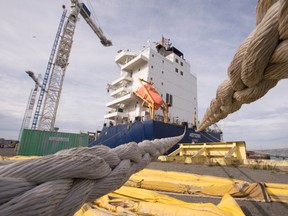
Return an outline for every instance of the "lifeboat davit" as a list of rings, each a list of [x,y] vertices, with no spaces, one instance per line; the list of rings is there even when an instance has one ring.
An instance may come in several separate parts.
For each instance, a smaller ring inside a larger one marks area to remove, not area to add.
[[[155,103],[154,104],[154,109],[157,110],[159,109],[163,102],[163,100],[157,91],[154,86],[148,83],[144,85],[136,91],[136,94],[140,97],[145,101],[151,104]]]

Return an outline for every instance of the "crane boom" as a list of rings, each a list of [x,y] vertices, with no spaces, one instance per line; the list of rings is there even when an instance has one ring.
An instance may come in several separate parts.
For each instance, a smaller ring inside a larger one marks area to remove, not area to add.
[[[81,8],[80,13],[87,23],[96,34],[99,38],[101,43],[105,46],[111,46],[112,44],[112,42],[111,41],[107,39],[102,30],[102,29],[95,24],[90,17],[91,12],[89,10],[84,3],[81,3]]]
[[[82,4],[77,0],[71,0],[71,10],[63,29],[63,33],[61,39],[59,43],[57,52],[50,79],[45,99],[44,104],[40,118],[38,129],[51,131],[54,130],[55,120],[56,122],[56,116],[61,94],[66,70],[71,50],[77,20],[80,13],[92,29],[97,35],[104,46],[111,46],[112,42],[105,37],[101,29],[94,23],[90,17],[90,12],[83,2]]]
[[[33,78],[32,79],[35,83],[35,89],[37,87],[38,88],[40,86],[39,79],[38,77],[37,79],[32,71],[25,71],[29,76],[29,77]]]

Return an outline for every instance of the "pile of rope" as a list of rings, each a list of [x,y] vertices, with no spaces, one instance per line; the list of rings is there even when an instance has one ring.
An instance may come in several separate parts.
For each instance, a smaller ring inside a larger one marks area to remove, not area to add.
[[[33,215],[72,215],[86,202],[91,201],[115,190],[121,187],[129,178],[132,174],[137,172],[146,167],[151,161],[156,159],[183,138],[183,135],[176,137],[166,138],[149,141],[148,140],[138,143],[132,142],[124,144],[112,149],[106,146],[100,145],[88,148],[89,147],[76,148],[60,151],[55,154],[28,160],[14,161],[0,161],[0,216]]]
[[[240,109],[243,104],[248,104],[257,100],[264,96],[271,88],[275,87],[279,80],[288,78],[288,0],[258,0],[256,12],[256,27],[250,34],[245,41],[241,44],[228,68],[228,79],[219,85],[216,94],[216,98],[212,100],[199,126],[198,131],[200,131],[222,119],[226,118],[228,114],[232,113]]]

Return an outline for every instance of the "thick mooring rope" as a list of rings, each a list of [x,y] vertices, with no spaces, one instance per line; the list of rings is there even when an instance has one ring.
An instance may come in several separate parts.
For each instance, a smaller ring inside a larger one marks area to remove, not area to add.
[[[243,104],[248,104],[257,100],[264,96],[271,88],[275,87],[279,80],[288,78],[288,0],[259,0],[256,12],[256,27],[243,43],[241,44],[228,68],[228,79],[223,82],[218,88],[216,94],[216,98],[212,100],[199,126],[198,131],[200,131],[222,119],[226,118],[228,114],[232,113],[240,109]]]
[[[140,142],[139,144],[132,142],[121,145],[113,149],[100,145],[88,148],[86,147],[63,150],[55,154],[34,159],[17,161],[5,161],[0,164],[0,216],[12,216],[53,215],[61,216],[68,215],[72,215],[86,202],[91,201],[117,189],[125,183],[133,173],[137,172],[146,167],[150,162],[166,152],[170,148],[182,139],[183,135],[180,136]]]

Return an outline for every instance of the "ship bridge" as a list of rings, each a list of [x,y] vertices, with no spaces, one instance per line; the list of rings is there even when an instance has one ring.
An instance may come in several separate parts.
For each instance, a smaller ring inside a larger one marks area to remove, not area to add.
[[[120,65],[123,65],[130,61],[138,55],[134,52],[120,50],[115,58],[115,62]]]
[[[132,72],[133,69],[147,63],[149,59],[142,54],[126,51],[122,51],[116,56],[115,61],[121,68],[121,70],[129,72]]]

